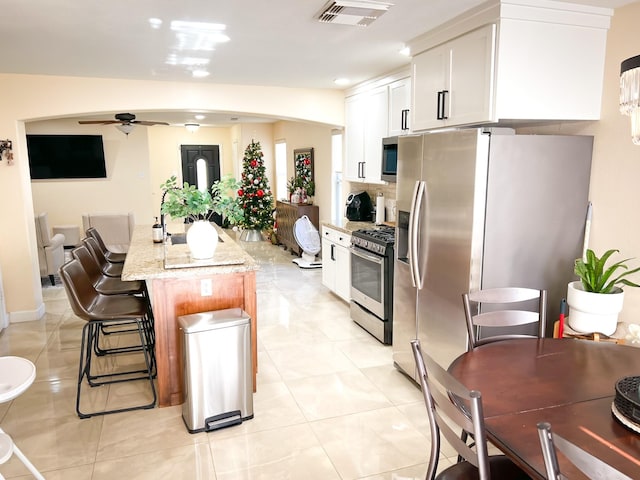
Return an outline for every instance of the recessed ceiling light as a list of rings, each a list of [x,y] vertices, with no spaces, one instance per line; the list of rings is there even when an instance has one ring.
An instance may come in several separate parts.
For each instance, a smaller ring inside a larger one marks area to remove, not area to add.
[[[196,114],[198,115],[195,115],[195,119],[199,120],[203,120],[205,117],[205,115],[200,114]]]
[[[192,71],[192,76],[195,78],[204,78],[210,75],[210,72],[201,69],[197,69]]]
[[[159,29],[162,25],[163,21],[161,19],[157,18],[149,18],[148,21],[151,28],[155,29]]]
[[[224,24],[218,24],[202,22],[179,21],[175,20],[171,22],[171,30],[176,32],[177,50],[202,51],[212,51],[217,43],[223,43],[227,42],[231,39],[223,33],[226,28]]]
[[[335,84],[341,86],[348,85],[350,82],[350,80],[346,78],[338,78],[334,80],[334,82]]]

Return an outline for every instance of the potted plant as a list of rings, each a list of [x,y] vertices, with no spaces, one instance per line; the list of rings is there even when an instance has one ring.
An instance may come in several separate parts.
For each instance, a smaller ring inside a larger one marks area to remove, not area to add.
[[[239,224],[240,226],[244,218],[244,211],[240,202],[236,194],[241,185],[231,174],[227,174],[213,184],[211,188],[211,194],[213,202],[212,210],[216,213],[220,214],[223,218],[223,227],[231,226],[235,230]]]
[[[580,258],[575,261],[574,273],[579,277],[579,281],[569,283],[568,287],[567,302],[570,308],[568,323],[576,332],[589,333],[598,332],[607,335],[611,335],[616,332],[618,315],[622,308],[624,297],[622,286],[639,287],[639,285],[629,280],[628,276],[640,271],[640,267],[630,270],[626,263],[631,259],[625,259],[607,266],[607,262],[612,255],[619,251],[614,249],[606,251],[601,257],[597,257],[593,250],[588,249],[584,259]],[[621,269],[625,271],[617,273]]]
[[[168,215],[173,219],[184,218],[187,223],[192,223],[186,234],[186,240],[193,259],[207,259],[213,257],[217,245],[218,237],[216,229],[209,223],[208,216],[213,207],[213,199],[208,191],[202,191],[186,182],[180,187],[178,184],[175,174],[161,185],[163,192],[163,199],[161,207],[161,213]]]

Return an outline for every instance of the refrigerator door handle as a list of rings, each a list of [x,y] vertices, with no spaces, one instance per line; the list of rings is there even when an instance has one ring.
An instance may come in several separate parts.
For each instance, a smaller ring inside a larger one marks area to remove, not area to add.
[[[416,215],[416,219],[414,227],[416,241],[414,249],[415,249],[415,268],[418,290],[423,289],[426,271],[421,271],[420,266],[420,258],[426,257],[428,246],[426,239],[424,239],[422,245],[426,245],[425,251],[418,251],[418,234],[421,221],[428,221],[428,193],[426,181],[421,181],[422,187],[419,192],[417,202],[418,214]],[[426,205],[424,214],[422,211],[424,205]]]
[[[420,214],[419,208],[421,204],[420,200],[423,194],[425,186],[425,181],[416,181],[413,194],[409,221],[408,244],[408,253],[410,270],[412,282],[412,286],[416,287],[420,289],[418,261],[417,249],[418,239],[418,225]]]

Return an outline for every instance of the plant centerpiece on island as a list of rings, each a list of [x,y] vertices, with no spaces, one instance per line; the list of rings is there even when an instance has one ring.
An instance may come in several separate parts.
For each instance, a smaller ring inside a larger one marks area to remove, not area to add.
[[[163,191],[163,201],[161,207],[161,213],[168,215],[174,219],[184,218],[187,223],[191,223],[185,236],[193,259],[208,259],[213,257],[218,241],[218,235],[216,229],[210,224],[208,216],[213,207],[213,200],[210,193],[206,190],[202,191],[186,182],[182,186],[178,185],[176,176],[172,176],[160,186]]]
[[[213,202],[213,206],[212,210],[216,213],[220,214],[223,218],[222,226],[226,228],[232,226],[235,231],[239,225],[241,225],[244,219],[244,210],[237,194],[242,184],[234,178],[230,173],[224,176],[219,180],[214,182],[211,188],[211,193]]]
[[[614,249],[608,250],[599,258],[592,250],[588,249],[584,258],[576,259],[574,271],[580,280],[568,284],[567,302],[570,309],[568,322],[572,329],[578,332],[585,333],[599,332],[609,336],[616,332],[618,315],[622,308],[624,297],[622,286],[640,287],[640,285],[629,280],[629,276],[640,271],[640,267],[629,270],[626,264],[630,259],[625,259],[607,266],[607,262],[612,255],[619,251]],[[616,274],[619,269],[623,269],[623,272]]]

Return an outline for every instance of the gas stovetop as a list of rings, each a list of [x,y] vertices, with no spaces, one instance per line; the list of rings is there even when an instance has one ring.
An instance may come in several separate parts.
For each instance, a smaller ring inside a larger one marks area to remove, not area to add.
[[[352,233],[351,244],[383,256],[392,255],[395,236],[395,230],[393,227],[385,226],[375,226],[377,227],[357,230]]]

